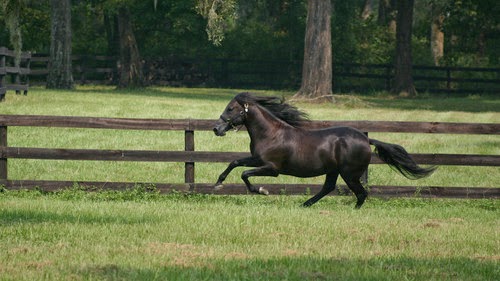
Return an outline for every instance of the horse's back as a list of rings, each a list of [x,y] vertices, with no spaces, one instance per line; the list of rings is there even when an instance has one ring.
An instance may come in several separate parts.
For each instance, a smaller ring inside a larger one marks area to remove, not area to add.
[[[346,126],[341,126],[337,127],[330,127],[321,129],[311,130],[309,131],[314,134],[327,135],[331,135],[344,138],[354,138],[368,142],[369,140],[366,134],[355,128]]]

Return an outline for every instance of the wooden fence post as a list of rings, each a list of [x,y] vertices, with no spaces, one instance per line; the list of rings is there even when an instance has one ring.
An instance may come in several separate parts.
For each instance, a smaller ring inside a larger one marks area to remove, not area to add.
[[[7,158],[3,158],[3,156],[1,152],[0,155],[0,180],[7,180]],[[3,147],[7,147],[7,126],[0,126],[0,149]]]
[[[389,92],[391,91],[391,78],[392,80],[391,70],[393,66],[391,65],[387,65],[386,67],[386,71],[385,76],[386,74],[385,85],[386,91]]]
[[[451,70],[452,69],[448,68],[446,70],[447,79],[446,83],[446,87],[447,93],[450,93],[451,91]]]
[[[4,85],[6,72],[5,69],[6,58],[4,54],[0,54],[0,102],[4,100],[5,98],[6,93],[6,89]],[[5,48],[1,47],[2,51],[4,51],[4,49]]]
[[[195,163],[193,162],[185,162],[185,183],[189,184],[194,183],[195,179],[195,174],[194,176],[195,168]],[[194,131],[192,130],[186,130],[185,133],[185,151],[194,151],[195,146],[194,139]]]

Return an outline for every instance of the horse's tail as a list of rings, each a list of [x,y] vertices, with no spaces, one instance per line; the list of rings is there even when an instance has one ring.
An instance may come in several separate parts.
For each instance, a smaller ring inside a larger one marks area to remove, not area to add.
[[[401,174],[410,179],[418,179],[429,176],[435,171],[437,167],[433,166],[426,168],[421,167],[417,164],[403,147],[396,144],[391,144],[372,139],[369,139],[369,143],[375,146],[375,152],[381,160],[387,164],[392,168],[400,172]]]

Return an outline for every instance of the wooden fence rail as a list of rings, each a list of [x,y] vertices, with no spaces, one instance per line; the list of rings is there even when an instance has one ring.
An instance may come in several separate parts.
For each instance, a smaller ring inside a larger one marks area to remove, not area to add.
[[[301,61],[291,60],[253,60],[210,58],[184,58],[172,57],[167,59],[163,58],[147,58],[144,71],[150,84],[157,85],[190,86],[206,85],[214,87],[294,89],[300,87],[301,71]],[[437,66],[413,65],[413,77],[417,90],[424,92],[451,93],[500,93],[500,68]],[[332,82],[336,92],[353,91],[387,91],[391,89],[394,77],[394,64],[367,64],[334,62],[333,67],[334,76]],[[80,84],[97,83],[112,84],[116,82],[117,70],[116,57],[108,56],[84,55],[73,55],[73,75]],[[48,73],[48,66],[49,57],[45,55],[37,55],[32,58],[31,76],[38,80],[45,81],[45,77]]]
[[[50,181],[12,180],[8,179],[7,160],[12,159],[88,160],[105,161],[177,162],[185,163],[185,184],[113,182],[75,182],[81,186],[111,189],[123,189],[138,184],[153,184],[162,192],[176,191],[228,194],[245,194],[246,190],[243,184],[227,184],[225,189],[215,192],[211,184],[195,183],[195,162],[229,162],[235,159],[248,156],[249,152],[194,151],[194,131],[211,131],[214,120],[170,119],[142,119],[47,116],[0,115],[0,184],[10,189],[35,188],[51,191],[74,185],[74,181]],[[26,147],[8,147],[8,126],[89,128],[133,130],[169,130],[184,131],[185,139],[185,151],[180,151],[65,149]],[[440,133],[445,134],[477,134],[500,135],[500,124],[494,123],[473,124],[469,123],[412,122],[362,121],[319,121],[311,123],[311,128],[318,128],[342,125],[352,126],[366,132]],[[425,187],[403,186],[370,186],[371,196],[406,196],[410,195],[470,198],[500,198],[500,188],[462,187]],[[415,160],[420,164],[479,166],[500,166],[500,155],[442,154],[412,154]],[[319,189],[320,185],[288,184],[283,185],[273,184],[266,184],[272,193],[303,194],[308,187],[313,192]],[[378,157],[372,157],[372,164],[382,164]]]
[[[24,95],[27,95],[29,84],[30,65],[31,59],[31,52],[21,52],[19,66],[15,66],[15,52],[4,47],[0,47],[0,102],[4,100],[5,98],[6,91],[13,90],[18,94],[20,94],[22,90]],[[11,80],[9,84],[7,79],[10,75]]]

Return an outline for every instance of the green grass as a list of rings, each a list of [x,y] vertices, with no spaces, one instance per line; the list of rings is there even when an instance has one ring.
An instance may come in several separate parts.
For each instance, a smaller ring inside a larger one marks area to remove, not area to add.
[[[46,196],[36,192],[0,192],[0,280],[309,280],[496,280],[500,277],[499,264],[499,216],[500,204],[498,200],[394,199],[390,200],[370,199],[360,211],[353,210],[353,199],[348,197],[329,197],[307,210],[298,206],[307,198],[303,196],[246,196],[160,195],[141,191],[88,193],[72,190]]]
[[[351,196],[327,197],[307,210],[298,206],[308,198],[304,196],[222,196],[173,194],[163,195],[143,187],[121,192],[87,192],[76,187],[50,194],[35,191],[11,191],[0,189],[0,280],[426,280],[500,280],[500,200],[462,200],[407,198],[385,200],[370,197],[360,211],[353,210],[355,199]],[[141,118],[199,118],[216,119],[237,90],[208,89],[156,88],[137,91],[118,91],[105,87],[83,87],[74,92],[32,89],[27,97],[8,94],[6,102],[0,104],[0,113]],[[414,99],[395,99],[382,93],[369,96],[339,95],[337,104],[295,104],[314,119],[337,120],[379,120],[495,123],[500,119],[500,99],[487,96],[444,98],[422,97]],[[8,130],[9,146],[69,148],[183,150],[183,132],[13,127]],[[183,164],[149,163],[23,160],[9,159],[9,179],[96,180],[142,182],[183,182]],[[404,134],[375,134],[371,137],[401,144],[411,152],[445,153],[500,154],[499,136]],[[390,184],[500,187],[498,167],[442,167],[429,179],[410,182],[381,164],[370,168],[370,182],[374,184]],[[211,132],[195,132],[196,150],[221,151],[248,151],[248,136],[244,132],[228,134],[225,138],[216,138]],[[226,164],[196,164],[196,182],[213,182]],[[301,179],[282,177],[258,180],[271,183],[288,182],[321,183],[323,178]],[[228,182],[240,182],[238,169],[228,178]],[[292,96],[290,92],[267,92],[276,95]]]
[[[40,88],[33,88],[26,97],[8,93],[6,102],[0,104],[0,113],[5,114],[27,114],[141,118],[172,118],[217,119],[230,99],[241,90],[225,89],[150,88],[142,90],[115,90],[109,87],[80,87],[75,92],[47,90]],[[435,97],[425,96],[412,99],[397,99],[382,93],[368,96],[350,95],[336,95],[337,104],[319,104],[295,103],[298,107],[309,113],[313,120],[379,120],[494,123],[500,121],[500,99],[493,96]],[[179,183],[183,181],[183,165],[174,163],[149,163],[29,160],[11,159],[9,163],[9,178],[13,179],[154,182],[164,182]],[[128,131],[116,130],[9,127],[9,146],[25,147],[112,149],[183,150],[184,132],[162,131]],[[433,153],[500,154],[500,139],[495,135],[392,134],[371,133],[371,137],[403,145],[408,151],[416,153]],[[415,185],[499,187],[498,167],[441,167],[432,177],[417,181],[410,181],[381,165],[371,165],[370,170],[370,183],[377,185]],[[195,132],[195,148],[199,151],[248,151],[249,138],[245,132],[230,133],[224,138],[215,137],[212,132]],[[196,164],[196,183],[212,183],[227,164]],[[264,183],[323,183],[323,177],[304,179],[281,176],[277,178],[264,178],[257,181]],[[239,175],[243,169],[237,169],[226,181],[240,183]],[[292,92],[263,92],[258,93],[290,97]]]

